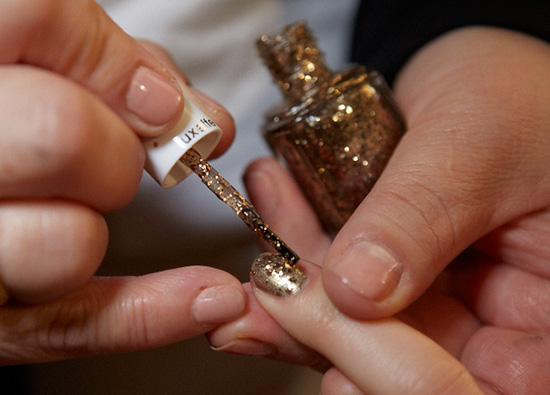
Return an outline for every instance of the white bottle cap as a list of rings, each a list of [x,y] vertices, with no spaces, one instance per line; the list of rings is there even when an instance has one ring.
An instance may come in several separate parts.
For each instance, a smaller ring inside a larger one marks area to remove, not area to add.
[[[190,96],[185,94],[187,89],[183,86],[184,98],[184,109],[181,117],[176,126],[170,131],[161,136],[142,140],[146,151],[145,170],[165,189],[173,187],[193,172],[179,160],[192,147],[205,158],[209,156],[221,138],[222,132],[220,128],[188,98]]]

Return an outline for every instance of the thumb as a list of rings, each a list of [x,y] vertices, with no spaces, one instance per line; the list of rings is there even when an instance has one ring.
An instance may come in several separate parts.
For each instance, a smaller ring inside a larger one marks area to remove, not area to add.
[[[358,318],[376,318],[395,314],[416,299],[454,258],[474,242],[489,232],[520,216],[542,209],[550,204],[550,174],[548,162],[550,122],[547,104],[550,100],[550,79],[545,71],[550,67],[550,49],[547,44],[521,34],[486,28],[469,28],[452,33],[437,40],[417,55],[403,72],[395,92],[405,114],[409,128],[378,183],[337,236],[327,255],[323,271],[324,286],[331,300],[344,312]]]
[[[0,64],[25,64],[46,69],[70,78],[88,89],[106,103],[140,135],[149,136],[160,134],[175,124],[183,108],[183,97],[178,84],[170,72],[151,54],[135,40],[122,31],[94,0],[67,1],[51,0],[9,0],[3,3],[0,18]]]

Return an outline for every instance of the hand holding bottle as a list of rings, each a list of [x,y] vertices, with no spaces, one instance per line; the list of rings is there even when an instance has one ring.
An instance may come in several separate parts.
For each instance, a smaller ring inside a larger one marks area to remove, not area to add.
[[[546,43],[521,34],[491,28],[467,28],[443,36],[418,53],[405,67],[395,87],[396,97],[407,120],[408,130],[375,187],[332,242],[325,234],[288,174],[270,159],[254,163],[247,176],[251,197],[268,223],[306,260],[323,263],[322,270],[308,265],[311,280],[299,294],[280,300],[258,292],[249,309],[249,315],[209,336],[213,344],[227,351],[246,353],[246,346],[240,347],[230,339],[253,339],[263,344],[264,353],[276,358],[324,367],[320,353],[334,366],[325,377],[324,393],[342,393],[342,387],[350,391],[424,393],[471,388],[470,375],[484,392],[533,393],[545,391],[549,384],[548,297],[550,282],[550,257],[547,246],[550,233],[549,92],[550,49]],[[261,306],[272,316],[264,321]],[[386,326],[388,331],[376,331]]]
[[[209,268],[192,267],[136,278],[91,278],[103,259],[108,237],[102,213],[122,207],[133,197],[142,175],[144,151],[139,137],[159,136],[176,123],[185,105],[175,77],[175,67],[170,71],[153,55],[114,24],[94,1],[8,0],[0,4],[0,117],[3,126],[0,141],[0,277],[11,300],[0,308],[0,364],[38,362],[101,353],[154,347],[205,332],[215,324],[241,312],[244,302],[240,283],[228,274]],[[196,92],[197,101],[214,110],[211,115],[226,132],[217,154],[226,149],[234,133],[231,117],[218,105]]]

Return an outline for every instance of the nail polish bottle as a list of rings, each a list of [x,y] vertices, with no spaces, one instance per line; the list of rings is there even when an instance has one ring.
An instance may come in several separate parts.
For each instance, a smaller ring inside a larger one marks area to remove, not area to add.
[[[405,129],[405,123],[382,76],[374,70],[368,70],[361,66],[353,66],[343,72],[333,73],[325,64],[312,33],[303,21],[284,28],[280,34],[262,36],[257,43],[259,53],[283,94],[284,100],[266,116],[263,134],[273,151],[284,158],[293,174],[327,231],[334,232],[339,230],[371,189],[383,170]]]

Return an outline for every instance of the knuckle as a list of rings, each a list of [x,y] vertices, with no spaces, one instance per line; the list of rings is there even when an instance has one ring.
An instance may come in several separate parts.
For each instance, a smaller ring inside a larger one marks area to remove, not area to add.
[[[45,250],[52,259],[63,263],[60,269],[53,269],[59,282],[70,284],[66,287],[75,288],[85,283],[95,272],[102,261],[107,244],[108,234],[104,218],[96,212],[85,206],[75,205],[71,207],[62,207],[61,215],[54,213],[49,219],[49,226],[44,237],[48,240],[62,240],[60,246],[54,245],[54,247],[44,246]]]
[[[0,361],[35,362],[42,362],[110,353],[121,352],[158,346],[151,337],[151,323],[146,320],[146,316],[152,313],[152,308],[145,297],[131,297],[119,300],[116,304],[112,303],[112,293],[96,283],[89,286],[85,291],[44,306],[36,307],[31,319],[21,320],[0,338],[2,344],[14,344],[14,348],[0,345]]]
[[[102,209],[114,209],[128,202],[139,184],[144,157],[143,148],[139,140],[121,120],[92,94],[60,76],[43,71],[34,70],[24,66],[18,69],[10,87],[17,89],[17,83],[24,85],[26,94],[17,95],[10,103],[5,95],[0,95],[0,104],[8,103],[1,110],[2,114],[12,114],[0,139],[0,196],[26,195],[43,196],[59,195],[90,203]]]
[[[62,94],[49,96],[48,102],[43,110],[43,121],[39,139],[33,139],[33,146],[31,152],[34,161],[50,173],[65,172],[73,168],[86,157],[90,149],[94,145],[96,136],[94,132],[95,112],[89,110],[93,107],[88,99],[83,95],[67,90]]]
[[[2,266],[4,282],[9,285],[13,297],[21,301],[32,303],[50,301],[79,288],[88,281],[97,269],[103,258],[107,244],[107,230],[103,217],[84,206],[78,206],[71,203],[54,202],[50,203],[4,205],[0,211],[0,229],[11,229],[0,238],[0,262],[5,262]]]
[[[48,305],[36,318],[37,327],[31,332],[35,335],[34,343],[41,352],[45,360],[51,360],[71,358],[96,354],[100,352],[98,348],[102,328],[98,324],[97,318],[100,314],[105,303],[105,297],[99,292],[86,292],[85,297],[71,298]]]
[[[126,322],[122,329],[124,330],[123,337],[128,344],[138,345],[141,348],[150,348],[154,346],[151,336],[150,324],[147,318],[152,313],[150,305],[146,297],[142,297],[134,296],[123,306],[126,318]]]
[[[477,393],[475,382],[469,372],[461,365],[458,364],[448,370],[438,378],[439,384],[434,383],[433,389],[433,393],[442,394],[442,395],[447,394],[451,395],[454,394]],[[427,388],[423,388],[417,393],[423,393]]]
[[[77,304],[64,304],[56,306],[52,311],[48,312],[52,315],[47,322],[47,327],[42,331],[37,331],[37,344],[44,354],[63,355],[70,357],[87,354],[87,350],[90,346],[90,339],[95,331],[86,324],[89,315],[97,311],[98,300],[94,298],[90,298]]]
[[[410,235],[420,247],[430,247],[423,250],[432,252],[435,246],[439,258],[446,252],[452,250],[454,245],[458,226],[454,217],[453,209],[454,203],[447,201],[442,192],[435,189],[425,182],[419,182],[419,174],[400,174],[398,182],[392,184],[398,186],[387,191],[390,200],[397,201],[393,206],[400,207],[402,212],[401,219],[406,218],[406,224],[414,233]]]
[[[109,300],[113,296],[109,293],[94,286],[92,286],[76,298],[68,298],[55,304],[46,314],[46,318],[39,320],[44,322],[44,327],[35,331],[36,337],[33,344],[49,359],[71,358],[83,356],[120,352],[136,349],[150,348],[154,345],[150,338],[149,326],[145,318],[150,309],[146,298],[130,297],[113,305]]]
[[[123,288],[126,279],[114,279],[114,289],[99,283],[93,283],[73,301],[69,299],[64,307],[60,309],[56,319],[51,322],[47,346],[51,349],[79,355],[91,355],[118,352],[123,352],[138,349],[149,349],[159,345],[159,341],[155,336],[155,325],[159,325],[156,319],[156,309],[150,302],[149,297],[132,293],[126,294],[119,292],[119,288]],[[115,301],[113,292],[117,292]]]

